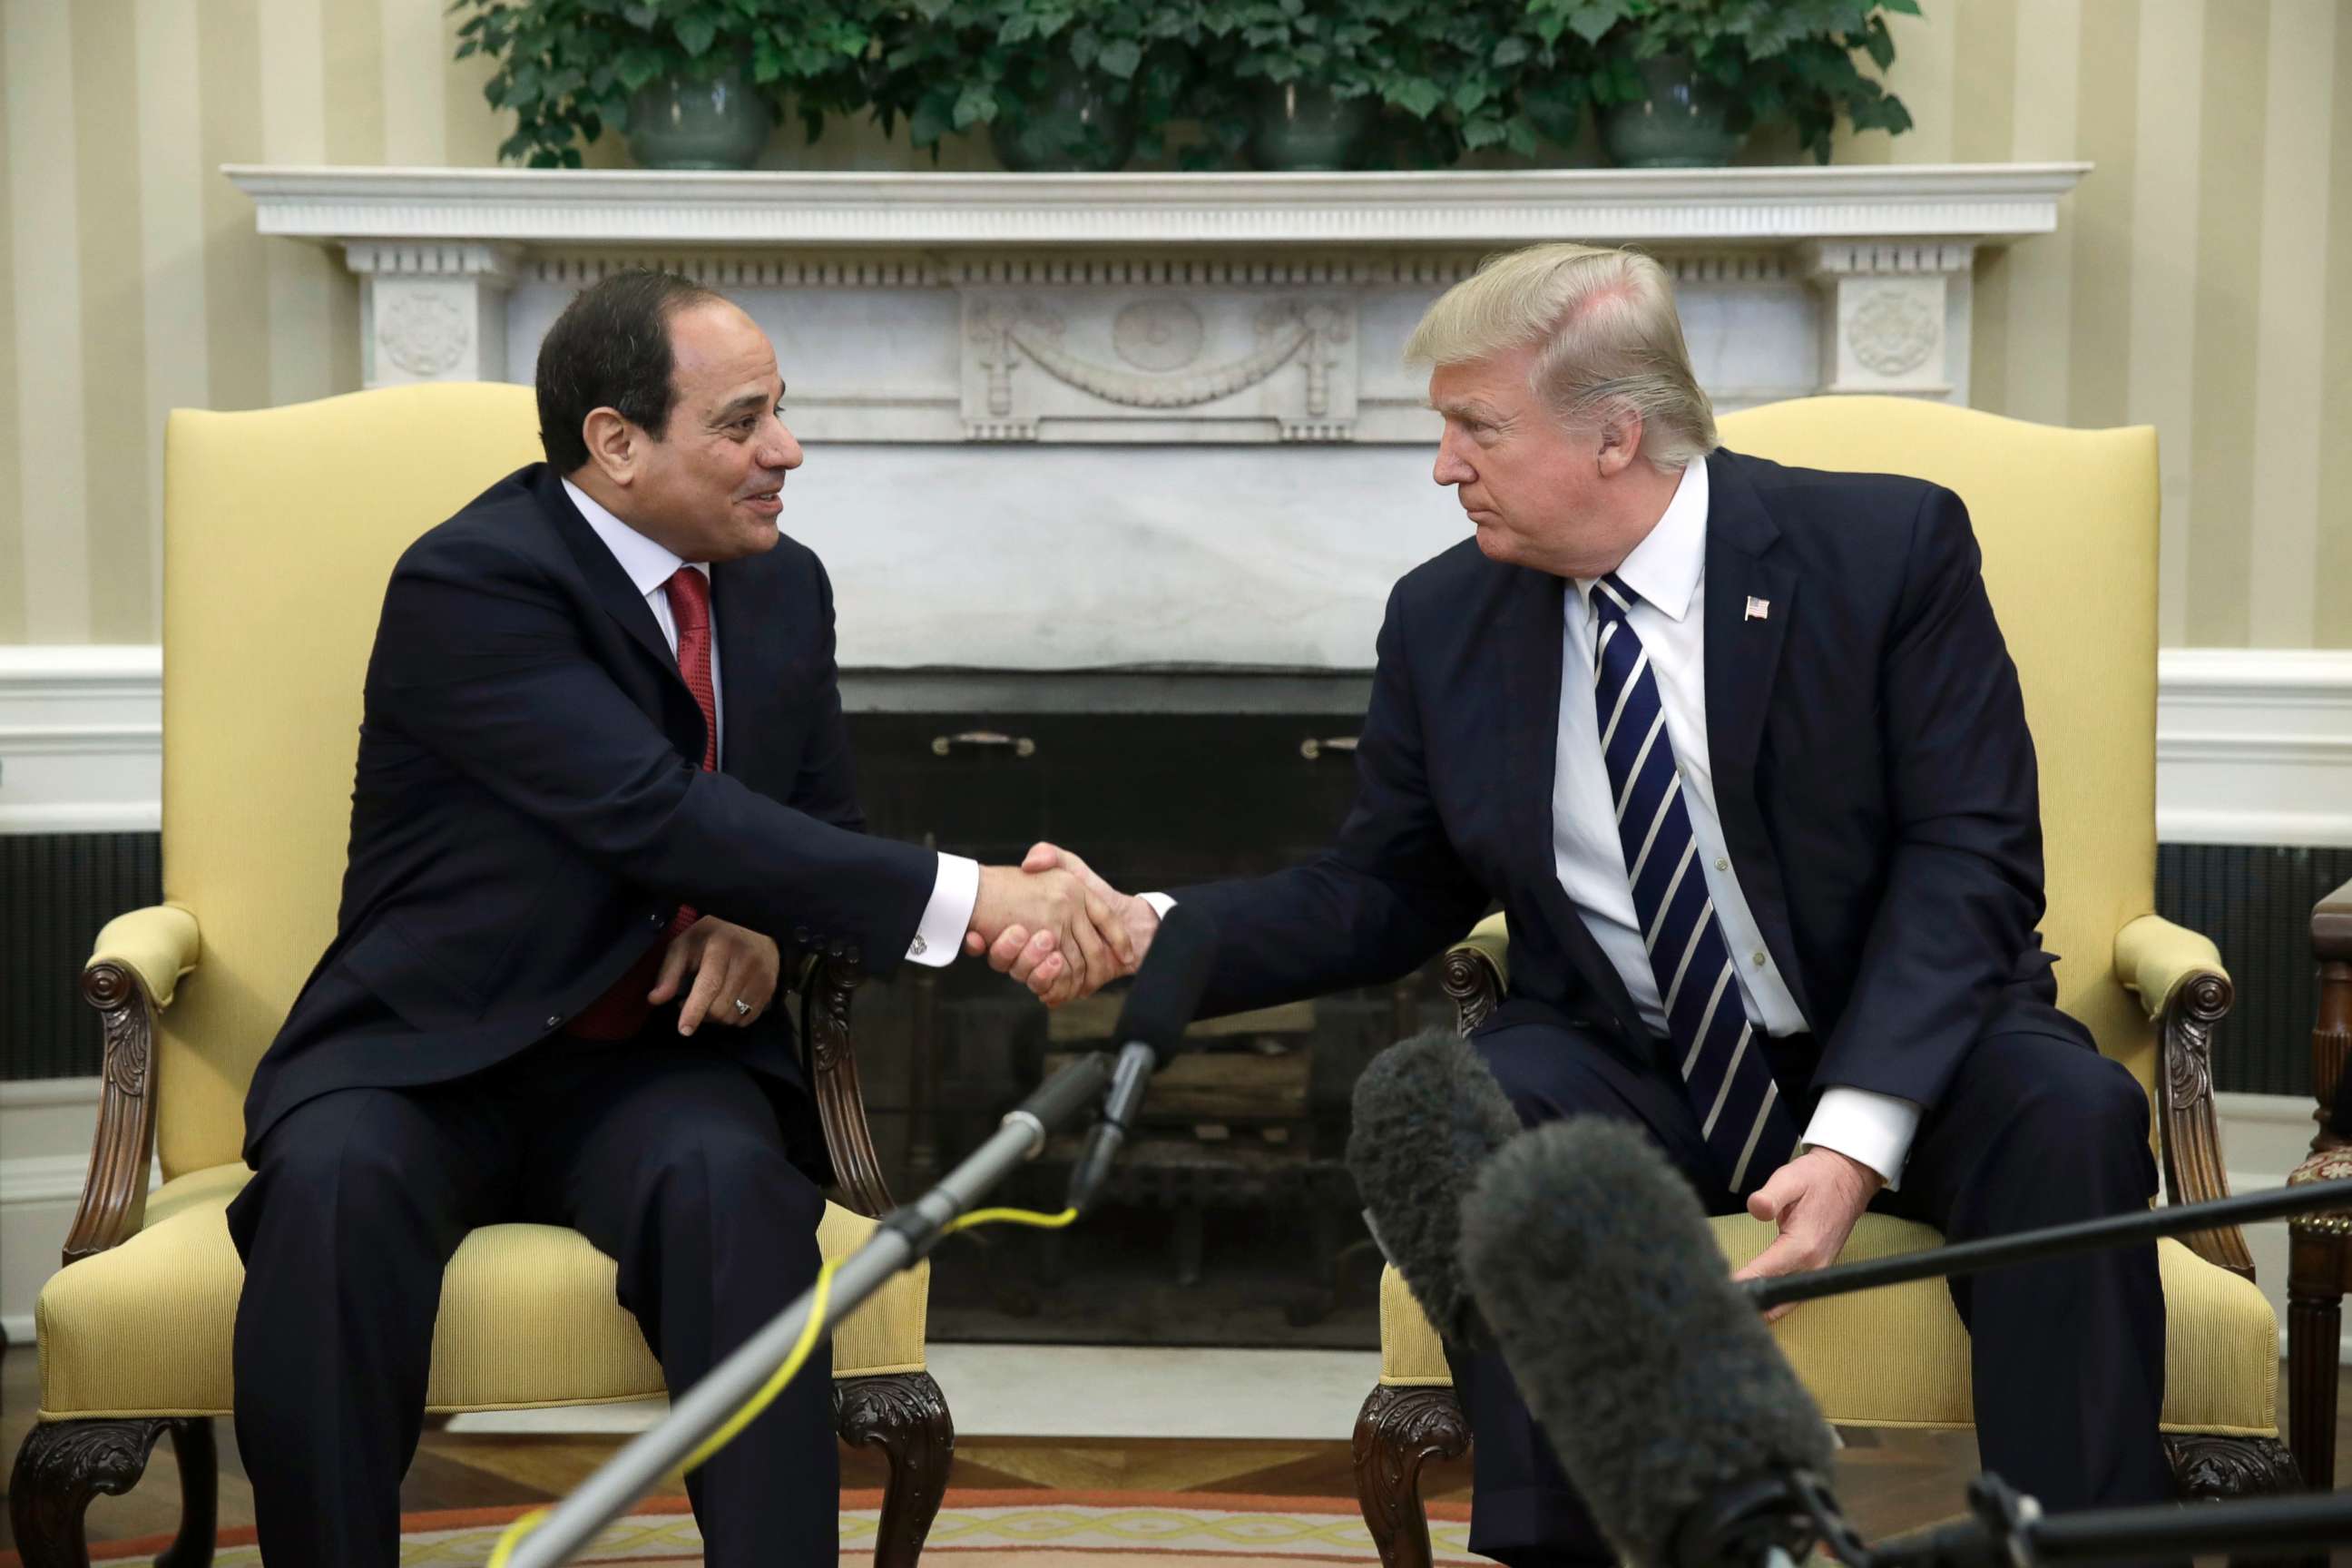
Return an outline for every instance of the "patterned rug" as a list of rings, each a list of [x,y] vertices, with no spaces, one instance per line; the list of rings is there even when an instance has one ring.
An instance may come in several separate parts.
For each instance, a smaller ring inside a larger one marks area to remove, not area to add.
[[[1244,1564],[1377,1563],[1377,1555],[1353,1500],[1277,1498],[1208,1493],[952,1490],[929,1536],[924,1556],[961,1568],[1075,1568],[1118,1554],[1137,1567],[1240,1568]],[[650,1500],[610,1528],[578,1562],[647,1568],[700,1563],[700,1538],[682,1497]],[[403,1568],[479,1568],[504,1527],[524,1510],[509,1508],[413,1514],[404,1518]],[[842,1563],[851,1568],[871,1563],[880,1497],[871,1490],[844,1492],[841,1522]],[[1449,1568],[1486,1563],[1466,1552],[1466,1508],[1433,1503],[1429,1510],[1435,1563]],[[217,1568],[259,1568],[250,1529],[222,1531]],[[94,1563],[149,1558],[170,1542],[168,1536],[92,1546]],[[14,1568],[16,1554],[0,1552],[0,1565]]]

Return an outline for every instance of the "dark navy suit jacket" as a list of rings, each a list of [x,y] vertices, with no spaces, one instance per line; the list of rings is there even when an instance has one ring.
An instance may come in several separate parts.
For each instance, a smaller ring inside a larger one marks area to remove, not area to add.
[[[246,1107],[247,1153],[287,1109],[335,1088],[446,1082],[497,1063],[550,1034],[604,991],[663,933],[680,903],[767,933],[785,946],[839,948],[874,974],[895,968],[910,942],[937,877],[933,853],[864,834],[837,688],[831,584],[814,554],[788,537],[765,554],[714,566],[711,600],[725,702],[722,771],[703,773],[704,720],[645,600],[543,464],[505,479],[412,545],[392,574],[368,669],[338,930],[255,1075]],[[787,1007],[775,1007],[751,1029],[706,1028],[696,1039],[738,1054],[774,1081],[803,1083]]]
[[[1778,968],[1822,1049],[1813,1089],[1842,1084],[1934,1105],[1971,1042],[1995,1024],[2090,1040],[2054,1007],[2054,983],[2036,930],[2043,907],[2036,766],[2016,675],[1980,578],[1979,549],[1958,496],[1916,479],[1802,470],[1720,449],[1712,454],[1704,595],[1706,732],[1717,802],[1736,874]],[[1556,879],[1552,816],[1566,583],[1538,571],[1492,563],[1468,540],[1409,574],[1391,595],[1358,752],[1358,797],[1334,847],[1317,861],[1261,879],[1173,890],[1219,921],[1221,948],[1205,1012],[1229,1012],[1396,978],[1423,965],[1496,903],[1509,915],[1509,1016],[1543,1016],[1602,1031],[1649,1060],[1652,1041],[1626,991]]]

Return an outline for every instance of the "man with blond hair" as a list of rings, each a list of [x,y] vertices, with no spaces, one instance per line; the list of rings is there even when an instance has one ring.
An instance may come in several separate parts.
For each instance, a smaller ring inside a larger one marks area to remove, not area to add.
[[[1496,258],[1433,305],[1407,346],[1444,422],[1433,478],[1455,490],[1475,535],[1407,574],[1391,595],[1357,760],[1360,794],[1334,847],[1317,860],[1265,878],[1177,890],[1216,919],[1223,941],[1205,1012],[1246,1009],[1405,975],[1499,902],[1511,923],[1508,997],[1472,1039],[1528,1123],[1590,1113],[1641,1122],[1717,1214],[1745,1209],[1780,1231],[1746,1276],[1829,1264],[1866,1206],[1927,1221],[1956,1240],[2143,1207],[2156,1189],[2145,1095],[2056,1005],[2051,957],[2039,943],[2042,871],[2034,748],[1964,506],[1951,491],[1909,478],[1800,470],[1720,448],[1662,268],[1636,253],[1549,244]],[[1981,1459],[2053,1510],[2164,1499],[2170,1481],[2158,1437],[2166,1324],[2152,1247],[2016,1267],[1951,1285],[1972,1341]],[[1515,1566],[1610,1560],[1498,1356],[1448,1350],[1477,1441],[1472,1549]],[[991,960],[1052,998],[1071,988],[1063,959],[1014,926],[990,948]],[[1066,851],[1040,845],[1028,862],[1085,872],[1145,949],[1170,895],[1123,898]]]

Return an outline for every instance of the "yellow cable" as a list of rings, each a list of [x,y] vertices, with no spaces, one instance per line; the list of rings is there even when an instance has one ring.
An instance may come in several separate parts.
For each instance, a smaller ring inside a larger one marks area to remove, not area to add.
[[[488,1560],[488,1568],[505,1568],[516,1546],[550,1515],[551,1509],[540,1508],[527,1512],[516,1520],[500,1537]]]
[[[768,1383],[688,1458],[681,1470],[692,1470],[705,1463],[751,1423],[798,1373],[824,1332],[832,1279],[839,1263],[826,1259],[814,1285],[814,1300],[801,1336]],[[950,1223],[942,1231],[943,1236],[990,1223],[1010,1223],[1043,1228],[1063,1228],[1075,1222],[1078,1212],[1073,1207],[1055,1215],[1009,1208],[976,1210]],[[501,1535],[488,1561],[488,1568],[505,1568],[516,1546],[548,1517],[549,1510],[541,1508],[522,1515]]]
[[[1077,1218],[1077,1210],[1069,1208],[1054,1215],[1010,1208],[990,1208],[973,1211],[953,1221],[944,1227],[943,1234],[951,1234],[978,1226],[993,1223],[1008,1223],[1041,1228],[1055,1229],[1066,1227]]]

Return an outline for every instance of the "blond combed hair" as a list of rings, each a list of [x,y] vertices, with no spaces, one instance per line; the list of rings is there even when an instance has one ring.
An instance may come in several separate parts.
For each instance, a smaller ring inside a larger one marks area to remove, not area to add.
[[[1403,355],[1410,365],[1465,364],[1531,345],[1540,345],[1530,375],[1530,387],[1564,422],[1580,423],[1631,412],[1641,421],[1640,455],[1662,470],[1677,470],[1713,449],[1717,437],[1711,404],[1692,370],[1669,277],[1656,260],[1637,251],[1562,242],[1538,245],[1493,257],[1431,305],[1408,342]]]

